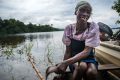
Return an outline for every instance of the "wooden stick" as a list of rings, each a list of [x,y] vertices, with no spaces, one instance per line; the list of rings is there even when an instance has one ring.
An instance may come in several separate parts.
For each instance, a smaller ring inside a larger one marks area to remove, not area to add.
[[[33,61],[32,60],[31,56],[32,55],[28,54],[28,61],[31,61],[29,62],[33,65],[32,66],[39,78],[39,80],[45,80],[38,69],[36,67]]]

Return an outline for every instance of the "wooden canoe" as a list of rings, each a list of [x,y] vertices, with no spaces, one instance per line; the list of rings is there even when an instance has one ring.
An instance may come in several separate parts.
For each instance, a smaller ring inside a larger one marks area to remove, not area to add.
[[[120,80],[120,78],[108,71],[111,70],[120,70],[120,67],[114,64],[106,64],[104,65],[99,65],[98,68],[98,73],[97,80]],[[60,74],[59,75],[54,77],[53,80],[70,80],[71,79],[72,73],[69,71],[64,72],[66,73]],[[47,71],[50,71],[50,74],[51,73],[55,71],[56,71],[56,66],[52,66],[50,67],[49,67]],[[49,73],[49,72],[48,72],[48,73]]]
[[[112,64],[116,65],[120,67],[120,46],[116,45],[113,45],[117,43],[117,41],[103,41],[105,42],[101,42],[100,44],[101,45],[95,48],[96,56],[96,57],[100,64]],[[120,77],[120,70],[111,70],[113,71],[109,71],[114,75],[116,75],[119,79]]]
[[[120,78],[110,72],[105,71],[101,72],[102,71],[98,72],[98,75],[96,80],[120,80]],[[66,72],[65,74],[56,76],[52,79],[54,80],[71,80],[72,73],[70,72]],[[82,80],[83,80],[83,79],[82,78]]]
[[[120,46],[114,45],[109,43],[112,43],[110,42],[101,42],[99,47],[96,47],[95,49],[96,55],[96,59],[97,57],[98,61],[100,64],[98,67],[98,76],[97,80],[120,80]],[[71,74],[73,73],[69,72],[64,72],[66,73],[61,75],[55,76],[53,80],[70,80],[71,78]]]

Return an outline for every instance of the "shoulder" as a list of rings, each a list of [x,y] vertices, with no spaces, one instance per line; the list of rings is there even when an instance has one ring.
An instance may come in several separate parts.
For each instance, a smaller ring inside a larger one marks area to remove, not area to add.
[[[99,29],[99,28],[98,24],[94,22],[90,22],[90,28],[95,29],[93,28]]]
[[[92,22],[90,23],[90,27],[89,34],[87,36],[85,41],[85,45],[91,47],[95,47],[99,46],[100,42],[99,35],[99,28],[98,24],[94,23],[96,22]]]
[[[70,24],[65,27],[65,30],[73,29],[75,27],[75,23],[71,24]]]
[[[99,27],[97,23],[93,22],[90,22],[90,28],[89,26],[90,31],[94,32],[99,31]]]
[[[70,24],[66,26],[64,30],[64,34],[62,40],[65,45],[68,46],[70,45],[71,41],[69,38],[71,37],[74,25],[75,24]]]

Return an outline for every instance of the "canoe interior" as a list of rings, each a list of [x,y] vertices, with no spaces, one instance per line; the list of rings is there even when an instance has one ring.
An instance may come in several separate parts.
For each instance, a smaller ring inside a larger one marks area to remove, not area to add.
[[[100,71],[99,70],[98,75],[96,80],[120,80],[120,78],[112,75],[110,72],[106,71]],[[58,75],[53,78],[53,80],[71,80],[72,74],[71,72],[66,72],[66,73],[62,75]],[[84,80],[83,78],[82,80]]]
[[[111,41],[113,42],[109,41],[105,41],[107,42],[102,42],[101,41],[100,46],[96,47],[95,50],[96,54],[96,58],[100,65],[101,64],[114,64],[118,66],[120,66],[120,46],[114,44],[117,42],[113,41],[115,42]],[[112,70],[109,72],[111,72],[115,75],[120,78],[120,70]]]

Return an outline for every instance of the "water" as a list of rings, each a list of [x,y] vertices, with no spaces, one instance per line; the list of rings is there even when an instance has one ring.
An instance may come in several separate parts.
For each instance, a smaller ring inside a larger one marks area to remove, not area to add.
[[[35,64],[35,65],[39,70],[44,77],[45,75],[45,71],[47,67],[55,64],[62,61],[64,53],[64,48],[65,50],[63,43],[62,44],[62,39],[63,31],[58,31],[60,32],[50,32],[34,33],[30,33],[22,34],[12,35],[8,36],[0,37],[0,80],[38,80],[38,77],[37,77],[35,72],[32,66],[28,60],[28,58],[27,53],[29,52],[31,53],[33,58],[34,58]],[[31,48],[31,49],[28,48],[32,47]]]

